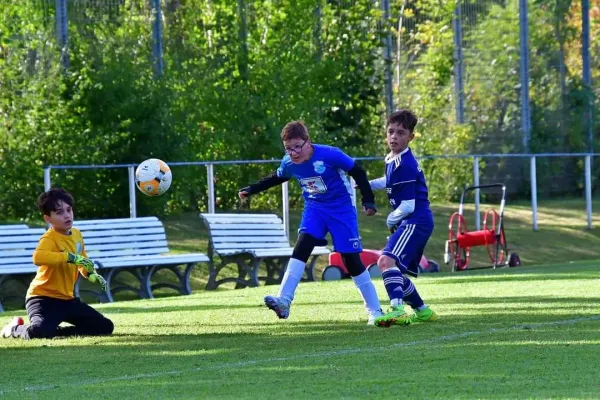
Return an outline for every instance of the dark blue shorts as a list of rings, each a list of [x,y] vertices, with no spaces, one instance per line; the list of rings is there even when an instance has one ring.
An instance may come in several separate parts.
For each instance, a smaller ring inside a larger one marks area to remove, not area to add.
[[[426,223],[422,224],[410,223],[410,221],[403,221],[396,231],[389,238],[387,244],[382,253],[396,260],[397,265],[403,273],[409,272],[413,275],[418,274],[418,266],[423,255],[425,247],[433,231],[433,224]]]
[[[329,231],[333,243],[334,251],[342,253],[357,253],[362,251],[362,247],[358,229],[358,221],[357,212],[353,205],[341,207],[334,210],[314,207],[306,207],[303,212],[299,230],[300,233],[307,233],[318,239],[324,239]]]

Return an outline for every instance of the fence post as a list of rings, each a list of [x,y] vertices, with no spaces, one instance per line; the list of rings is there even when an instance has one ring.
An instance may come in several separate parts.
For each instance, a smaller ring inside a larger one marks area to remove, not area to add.
[[[532,216],[532,223],[534,231],[538,231],[537,210],[537,184],[536,161],[536,157],[532,156],[530,159],[530,168],[531,190],[531,194]]]
[[[152,6],[153,18],[152,28],[153,44],[154,72],[156,77],[159,77],[163,75],[163,70],[164,66],[163,62],[163,58],[162,41],[163,37],[162,28],[162,19],[161,0],[152,0],[151,2]]]
[[[381,2],[381,6],[383,13],[383,27],[387,32],[384,37],[383,42],[384,47],[383,51],[384,67],[384,81],[385,99],[387,115],[391,114],[394,110],[393,80],[392,61],[392,34],[391,27],[389,26],[391,10],[390,12],[390,0],[384,0]]]
[[[476,230],[481,230],[480,211],[480,189],[475,189],[474,193],[475,211],[475,224]],[[479,157],[475,156],[474,159],[473,169],[474,181],[474,186],[480,186],[479,167]]]
[[[530,102],[529,85],[530,81],[529,74],[529,38],[528,19],[527,0],[519,0],[519,15],[520,19],[519,23],[520,27],[520,73],[521,95],[521,122],[523,134],[522,141],[524,152],[529,152],[530,146],[531,117],[530,114]]]
[[[44,167],[44,187],[45,191],[48,191],[51,187],[51,179],[50,172],[51,168],[49,165],[48,167]]]
[[[135,173],[133,165],[128,167],[129,187],[130,212],[130,218],[137,218],[136,203],[136,196]]]
[[[587,223],[587,228],[592,230],[592,194],[591,171],[591,155],[586,155],[585,158],[585,191],[586,201]]]
[[[61,56],[61,61],[64,69],[68,68],[70,63],[69,59],[68,48],[68,23],[67,4],[67,0],[56,0],[55,3],[57,37],[60,48]]]
[[[456,122],[462,125],[465,121],[464,94],[464,82],[463,53],[462,44],[463,46],[462,25],[462,17],[461,2],[457,1],[453,19],[454,39],[454,91],[456,100],[455,107]]]
[[[208,213],[212,214],[215,213],[215,200],[214,177],[214,164],[207,164],[207,174],[208,196]]]
[[[289,232],[289,189],[288,182],[284,182],[282,185],[282,195],[283,217],[283,221],[285,229],[286,236],[289,242],[290,237]]]

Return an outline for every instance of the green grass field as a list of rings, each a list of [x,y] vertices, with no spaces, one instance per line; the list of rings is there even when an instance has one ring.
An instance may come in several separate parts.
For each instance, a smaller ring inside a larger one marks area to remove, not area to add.
[[[600,260],[600,229],[587,230],[586,225],[585,203],[581,200],[541,201],[538,208],[538,219],[539,231],[534,232],[532,228],[531,208],[529,204],[508,204],[505,213],[506,236],[510,251],[514,251],[519,254],[524,265],[542,265],[550,263],[565,263],[581,260]],[[205,228],[196,214],[167,218],[165,224],[171,250],[177,252],[204,252],[207,248],[208,239]],[[449,271],[450,267],[443,264],[444,243],[448,238],[448,221],[451,214],[457,210],[457,204],[436,204],[432,207],[437,225],[425,251],[426,256],[440,263],[442,270]],[[385,244],[388,233],[385,227],[386,209],[380,205],[380,211],[376,216],[368,217],[360,214],[359,221],[364,248],[381,249]],[[484,247],[472,248],[472,267],[490,266],[490,261]],[[296,237],[296,231],[300,221],[300,211],[293,211],[290,215],[290,230],[292,242]],[[475,230],[474,206],[466,204],[465,217],[470,230]],[[202,288],[207,276],[207,270],[201,266],[194,276],[195,287]],[[594,203],[593,226],[600,227],[600,202]],[[320,257],[317,267],[318,275],[327,264],[327,257]],[[489,205],[481,204],[483,221],[483,210],[490,208],[498,209],[498,205]]]
[[[0,398],[261,398],[424,398],[455,399],[558,398],[581,399],[599,398],[600,381],[596,366],[600,355],[600,242],[598,229],[586,230],[583,202],[577,201],[541,203],[539,213],[540,232],[532,232],[529,205],[511,205],[507,210],[506,231],[510,247],[522,256],[523,268],[484,269],[455,273],[425,274],[415,282],[423,297],[442,316],[438,322],[386,329],[365,326],[366,314],[352,281],[301,283],[290,319],[282,322],[261,304],[264,295],[277,292],[276,286],[237,290],[203,291],[207,269],[201,265],[193,276],[195,295],[174,297],[166,292],[154,300],[135,300],[120,294],[116,303],[94,305],[116,323],[113,337],[27,341],[0,339]],[[206,232],[196,214],[165,219],[170,248],[176,252],[205,252],[207,244]],[[436,227],[425,255],[441,262],[449,215],[456,210],[455,205],[435,205]],[[361,217],[361,233],[366,248],[382,248],[386,236],[383,213],[373,218]],[[0,314],[0,325],[17,315],[26,316],[23,309]],[[474,265],[485,265],[485,249],[474,249]],[[381,280],[375,282],[383,304],[387,298]],[[299,212],[291,215],[292,236],[299,221]],[[600,214],[595,213],[593,222],[598,227]],[[474,216],[467,214],[467,221],[473,226]],[[319,269],[326,265],[326,256],[321,259]]]
[[[0,397],[5,398],[143,398],[147,399],[180,398],[429,398],[452,399],[559,398],[582,399],[597,398],[600,388],[596,361],[600,358],[600,336],[599,267],[594,261],[538,267],[432,274],[418,278],[417,285],[425,299],[442,317],[437,322],[385,329],[365,326],[366,316],[356,290],[350,281],[301,283],[289,321],[280,321],[261,304],[263,296],[277,289],[273,286],[250,289],[199,293],[185,297],[167,297],[149,301],[124,301],[97,307],[116,323],[113,337],[60,339],[42,341],[0,340],[2,371],[0,375]],[[382,282],[377,279],[376,284],[382,300],[386,298]],[[2,320],[21,313],[11,312],[2,315]]]

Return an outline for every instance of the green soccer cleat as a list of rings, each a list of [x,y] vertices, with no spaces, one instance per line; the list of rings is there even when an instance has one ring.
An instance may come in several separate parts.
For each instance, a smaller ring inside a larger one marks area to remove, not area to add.
[[[425,306],[427,307],[419,311],[415,311],[415,314],[411,315],[410,318],[410,323],[427,322],[432,322],[438,319],[438,315],[428,306]]]
[[[390,311],[384,315],[380,317],[376,318],[374,322],[376,326],[381,327],[389,327],[392,325],[410,325],[411,321],[409,316],[404,309],[403,305],[396,306],[392,306]]]

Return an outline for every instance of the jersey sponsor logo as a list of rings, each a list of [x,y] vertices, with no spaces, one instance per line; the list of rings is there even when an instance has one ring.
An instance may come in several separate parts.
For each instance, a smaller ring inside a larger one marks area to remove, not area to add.
[[[327,188],[324,182],[320,176],[315,177],[300,179],[300,183],[304,192],[308,193],[310,195],[322,194],[326,192]]]
[[[326,168],[323,161],[315,161],[313,164],[315,172],[321,174],[325,171]]]

